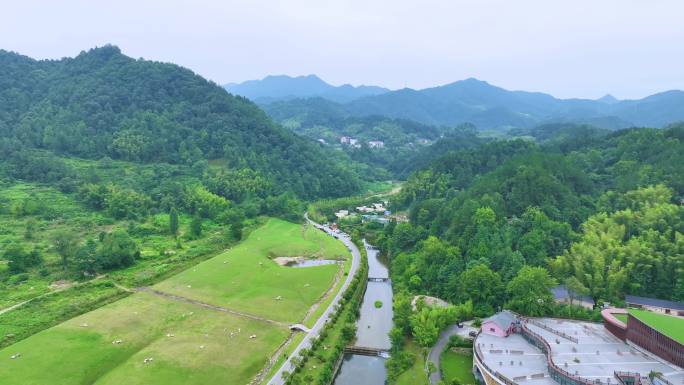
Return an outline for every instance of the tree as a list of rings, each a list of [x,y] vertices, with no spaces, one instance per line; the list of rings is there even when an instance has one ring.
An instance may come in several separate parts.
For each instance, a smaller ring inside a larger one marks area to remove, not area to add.
[[[570,303],[572,306],[573,299],[581,297],[589,294],[589,290],[582,284],[580,280],[573,276],[572,276],[565,279],[564,284],[568,292],[570,299]]]
[[[29,240],[33,239],[37,224],[36,220],[32,218],[28,220],[27,221],[25,226],[24,239]]]
[[[137,244],[129,235],[126,231],[118,229],[105,236],[97,252],[96,265],[101,269],[106,270],[124,267],[132,265],[139,256],[139,250]]]
[[[8,270],[13,274],[25,272],[29,268],[41,264],[43,260],[39,252],[35,249],[29,253],[26,252],[23,247],[17,244],[12,244],[7,248],[3,254],[3,259],[8,260]]]
[[[508,306],[513,310],[525,315],[532,316],[541,316],[549,314],[554,303],[554,298],[550,290],[556,285],[556,281],[551,277],[546,269],[539,267],[524,266],[518,273],[509,283],[507,287],[507,292],[509,297]]]
[[[190,226],[190,230],[191,236],[195,238],[199,238],[201,236],[202,230],[202,219],[199,215],[195,215],[192,219]]]
[[[174,237],[178,235],[179,224],[177,211],[175,207],[172,207],[169,213],[169,230]]]
[[[427,347],[434,345],[438,337],[440,331],[435,318],[431,313],[430,308],[425,307],[410,317],[412,333],[417,343],[422,346]]]
[[[474,305],[474,313],[479,316],[484,316],[493,313],[499,305],[503,303],[504,288],[499,274],[493,271],[487,266],[483,264],[479,264],[461,273],[460,279],[460,296],[463,301],[471,300]]]
[[[55,250],[61,257],[62,263],[64,270],[67,270],[69,261],[76,251],[78,244],[78,239],[76,234],[72,232],[65,230],[59,230],[54,234],[53,239],[53,243]]]

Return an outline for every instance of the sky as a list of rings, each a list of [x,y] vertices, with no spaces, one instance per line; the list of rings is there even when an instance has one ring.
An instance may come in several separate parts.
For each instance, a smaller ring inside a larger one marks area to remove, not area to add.
[[[15,51],[38,59],[72,57],[84,50],[109,43],[117,45],[129,56],[176,63],[220,84],[261,78],[270,74],[305,75],[314,73],[332,84],[379,85],[394,89],[406,87],[419,89],[474,77],[508,89],[546,92],[558,97],[598,98],[609,92],[620,99],[636,98],[671,89],[684,89],[684,0],[281,0],[214,0],[122,0],[110,1],[88,0],[1,0],[0,49]]]

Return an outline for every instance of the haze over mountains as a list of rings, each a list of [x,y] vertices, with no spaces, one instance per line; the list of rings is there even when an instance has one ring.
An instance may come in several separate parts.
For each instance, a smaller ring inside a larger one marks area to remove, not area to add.
[[[278,120],[283,120],[283,111],[291,110],[295,113],[320,113],[320,107],[327,104],[325,110],[346,116],[364,116],[375,115],[412,120],[426,124],[441,126],[453,126],[465,123],[472,123],[482,130],[506,131],[513,128],[528,128],[547,123],[564,122],[584,123],[607,129],[617,129],[638,126],[663,127],[671,123],[684,120],[684,92],[679,90],[667,91],[636,100],[617,100],[609,94],[597,100],[583,99],[559,99],[545,93],[507,90],[473,78],[459,81],[441,86],[417,90],[407,88],[393,91],[377,87],[364,86],[354,87],[348,85],[337,87],[329,85],[314,75],[303,77],[274,76],[235,85],[226,85],[227,90],[254,100],[268,111],[279,110]],[[303,100],[314,97],[325,99],[316,103],[317,111],[307,111],[312,102]]]
[[[382,94],[388,92],[386,88],[374,86],[354,86],[347,84],[340,86],[334,86],[325,82],[315,75],[292,77],[284,75],[268,76],[261,80],[252,80],[237,84],[233,83],[224,86],[231,93],[249,98],[259,103],[266,103],[281,100],[299,98],[322,97],[329,100],[342,103],[348,102],[362,97]]]

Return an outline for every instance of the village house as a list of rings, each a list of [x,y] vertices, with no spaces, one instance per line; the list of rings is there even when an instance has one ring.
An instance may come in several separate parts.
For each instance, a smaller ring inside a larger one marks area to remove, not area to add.
[[[369,141],[368,144],[369,148],[384,148],[384,142],[382,141]]]
[[[347,217],[349,214],[348,210],[340,210],[334,214],[339,219],[341,219]]]
[[[516,319],[514,314],[509,311],[505,310],[482,321],[481,330],[484,333],[500,337],[506,337],[515,331]]]

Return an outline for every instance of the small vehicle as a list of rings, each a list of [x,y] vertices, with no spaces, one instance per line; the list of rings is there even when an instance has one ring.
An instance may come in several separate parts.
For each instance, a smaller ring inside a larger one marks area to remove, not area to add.
[[[469,331],[469,336],[474,337],[478,336],[477,335],[477,332],[473,331],[471,331],[470,333]]]

